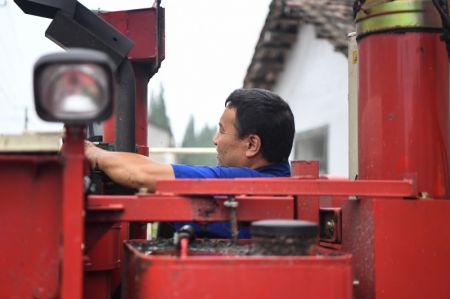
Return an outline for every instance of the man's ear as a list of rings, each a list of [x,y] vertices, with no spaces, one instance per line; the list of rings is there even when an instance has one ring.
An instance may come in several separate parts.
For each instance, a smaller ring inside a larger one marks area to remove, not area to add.
[[[261,147],[261,140],[259,136],[255,134],[250,134],[247,138],[247,142],[246,157],[249,158],[253,157],[260,153]]]

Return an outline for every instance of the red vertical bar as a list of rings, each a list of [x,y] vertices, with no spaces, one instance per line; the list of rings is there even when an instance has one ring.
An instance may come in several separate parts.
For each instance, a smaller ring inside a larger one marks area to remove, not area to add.
[[[81,299],[83,292],[83,262],[84,218],[83,181],[84,149],[85,130],[83,126],[66,126],[65,144],[62,154],[64,158],[63,197],[62,220],[62,257],[63,261],[62,266],[62,276],[61,299]]]
[[[295,200],[295,213],[294,218],[304,220],[315,222],[319,222],[319,216],[320,202],[319,197],[315,196],[297,196]],[[301,179],[315,179],[319,178],[319,161],[298,161],[291,161],[291,176]]]
[[[300,160],[294,160],[296,161],[291,161],[291,177],[308,178],[313,179],[317,179],[319,176],[319,161],[315,160],[310,161]]]
[[[427,193],[432,197],[444,198],[450,196],[449,187],[449,139],[450,133],[449,112],[448,59],[444,43],[439,39],[439,33],[415,32],[406,32],[401,34],[394,33],[376,34],[363,37],[359,42],[359,114],[358,118],[359,132],[359,178],[364,179],[396,179],[411,178],[416,180],[418,192]]]

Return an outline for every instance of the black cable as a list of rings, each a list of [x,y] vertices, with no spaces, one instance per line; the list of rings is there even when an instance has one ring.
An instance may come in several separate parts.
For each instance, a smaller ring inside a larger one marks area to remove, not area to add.
[[[446,43],[447,53],[450,61],[450,19],[448,10],[447,1],[439,0],[431,0],[438,11],[441,18],[442,24],[442,29],[443,31],[440,39]]]
[[[366,0],[355,0],[353,6],[353,19],[356,19],[356,17],[358,13],[361,9],[361,8],[363,5],[365,1]]]

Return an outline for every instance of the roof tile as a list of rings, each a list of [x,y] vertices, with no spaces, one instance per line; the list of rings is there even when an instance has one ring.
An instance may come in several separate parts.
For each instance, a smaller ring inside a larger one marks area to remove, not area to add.
[[[355,30],[352,10],[353,4],[353,0],[273,0],[270,6],[270,10],[256,46],[252,60],[248,68],[246,76],[244,80],[244,87],[254,87],[272,89],[279,74],[283,69],[283,65],[290,49],[297,40],[297,33],[300,27],[304,24],[313,24],[316,29],[316,33],[319,38],[324,38],[330,41],[334,46],[336,51],[340,52],[347,56],[347,34]]]

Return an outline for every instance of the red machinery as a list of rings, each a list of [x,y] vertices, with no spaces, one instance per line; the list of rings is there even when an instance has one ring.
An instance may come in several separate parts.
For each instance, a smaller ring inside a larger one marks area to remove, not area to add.
[[[359,180],[327,180],[319,177],[317,162],[302,162],[293,165],[293,178],[159,181],[155,193],[117,194],[107,191],[87,196],[83,195],[83,177],[89,171],[83,159],[84,126],[68,124],[62,152],[5,153],[0,155],[0,175],[4,195],[0,203],[0,226],[3,239],[0,265],[5,271],[0,277],[0,298],[110,298],[122,282],[122,298],[450,298],[450,287],[446,273],[450,263],[450,230],[446,222],[450,211],[449,190],[449,73],[445,44],[440,39],[441,21],[431,1],[356,1],[359,54],[359,119]],[[66,47],[80,44],[85,47],[89,36],[90,46],[108,53],[119,73],[125,77],[127,56],[136,76],[136,97],[125,89],[118,94],[137,105],[125,108],[136,112],[136,120],[127,125],[136,133],[131,147],[146,155],[146,84],[164,57],[164,13],[157,3],[152,9],[102,14],[102,18],[118,29],[122,35],[103,25],[75,2],[55,3],[35,0],[33,5],[21,7],[27,12],[55,18],[47,33]],[[320,224],[319,254],[305,256],[147,255],[138,248],[143,241],[125,241],[125,255],[121,255],[122,240],[128,238],[127,223],[162,221],[208,221],[229,220],[234,214],[240,222],[264,219],[299,219],[316,221]],[[116,106],[116,117],[104,126],[104,140],[115,144],[117,148],[130,146],[117,138],[124,131]],[[78,40],[73,40],[60,31],[60,25],[78,29]],[[113,34],[117,46],[109,46],[105,33]],[[136,42],[132,51],[128,38]],[[237,202],[239,206],[227,204],[229,200]],[[118,275],[118,269],[122,269],[122,280]],[[20,5],[27,1],[15,1]]]

